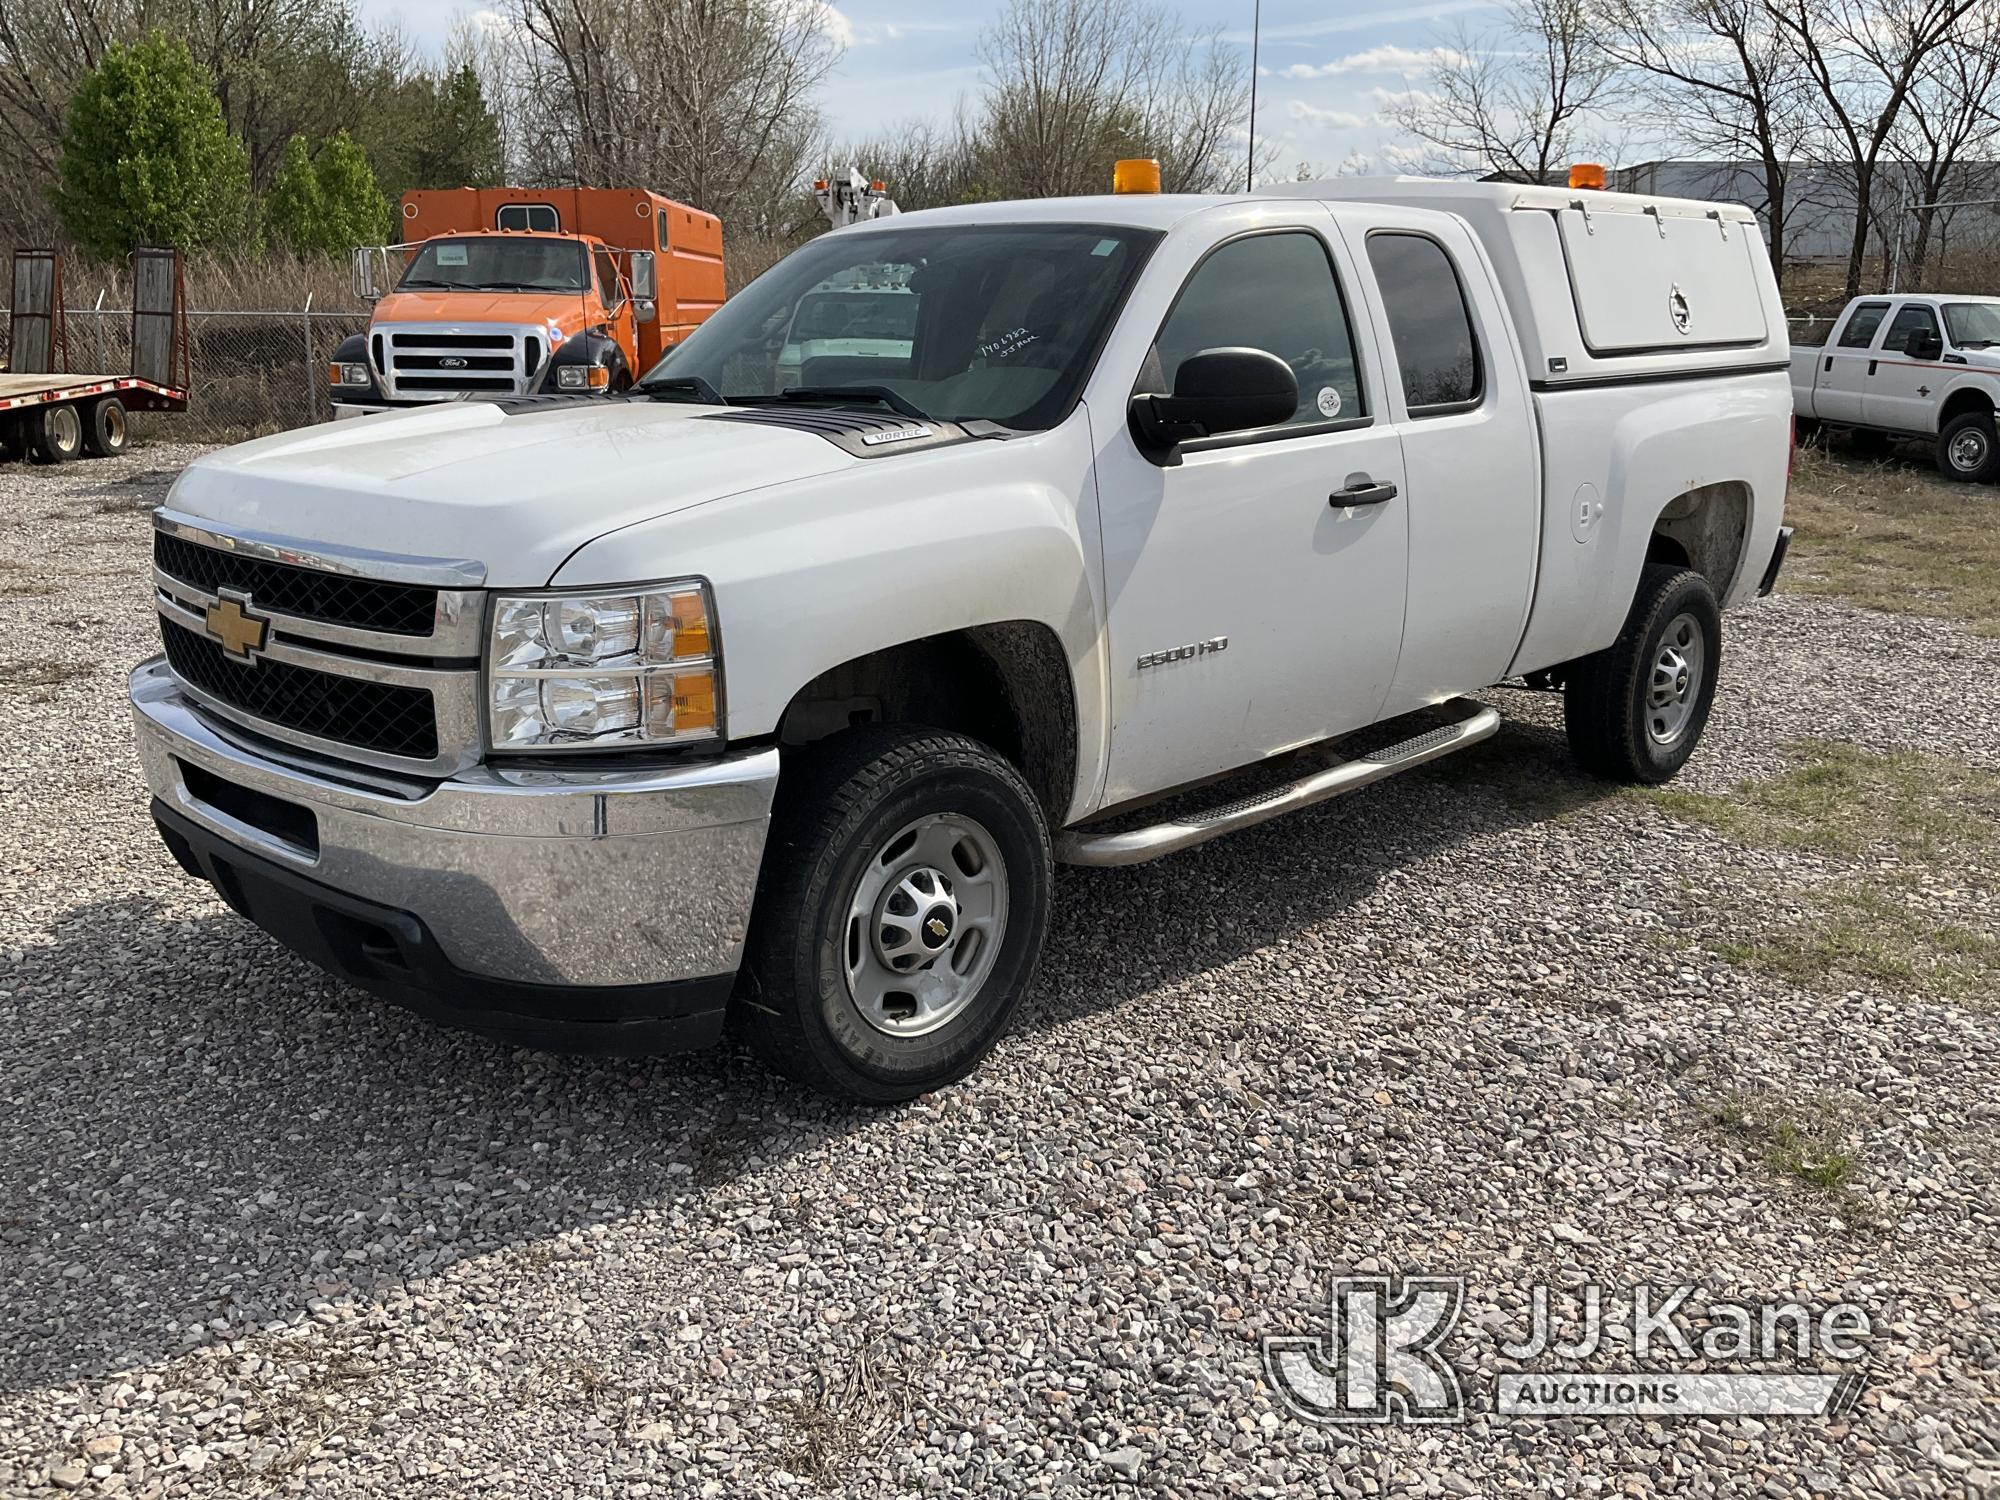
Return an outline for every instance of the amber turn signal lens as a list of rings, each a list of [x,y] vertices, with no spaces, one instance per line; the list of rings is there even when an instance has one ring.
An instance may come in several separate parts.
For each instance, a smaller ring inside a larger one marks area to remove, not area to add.
[[[1603,190],[1606,184],[1606,170],[1600,163],[1578,163],[1571,166],[1568,177],[1568,187],[1575,189]]]
[[[1112,190],[1114,194],[1157,194],[1161,192],[1161,168],[1157,159],[1121,159],[1115,163]]]

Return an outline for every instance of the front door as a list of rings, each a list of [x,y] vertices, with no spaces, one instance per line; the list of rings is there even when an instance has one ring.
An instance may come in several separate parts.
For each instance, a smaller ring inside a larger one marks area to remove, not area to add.
[[[1373,722],[1394,678],[1402,636],[1407,562],[1407,497],[1400,438],[1381,404],[1379,377],[1358,355],[1343,290],[1355,277],[1324,208],[1300,204],[1294,222],[1270,222],[1211,246],[1187,274],[1138,375],[1138,389],[1170,393],[1180,363],[1206,349],[1252,346],[1286,359],[1299,381],[1300,405],[1289,423],[1185,445],[1178,465],[1158,466],[1140,453],[1118,412],[1091,412],[1098,439],[1113,710],[1106,801],[1116,803],[1196,780]]]
[[[1913,358],[1906,347],[1912,335],[1927,333],[1941,340],[1941,331],[1935,310],[1921,303],[1905,303],[1893,316],[1866,384],[1863,405],[1863,420],[1872,426],[1913,433],[1936,432],[1937,392],[1946,384],[1948,373],[1937,360],[1923,361]]]

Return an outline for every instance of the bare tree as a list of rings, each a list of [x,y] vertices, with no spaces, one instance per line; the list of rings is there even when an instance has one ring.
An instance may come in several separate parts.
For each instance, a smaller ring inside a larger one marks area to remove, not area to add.
[[[1920,288],[1935,242],[1947,234],[1959,212],[1953,201],[1993,196],[1999,176],[1991,160],[2000,132],[1992,101],[2000,91],[2000,12],[1983,5],[1967,15],[1962,34],[1954,44],[1936,49],[1923,59],[1892,131],[1886,156],[1897,164],[1897,194],[1884,206],[1887,222],[1880,222],[1880,233],[1909,288]]]
[[[1781,280],[1784,275],[1787,225],[1794,206],[1791,184],[1793,162],[1802,152],[1809,126],[1803,112],[1806,81],[1788,35],[1773,21],[1762,0],[1605,0],[1600,16],[1604,53],[1632,74],[1660,119],[1670,122],[1674,144],[1698,156],[1751,162],[1762,186],[1761,212],[1767,231],[1771,261]]]
[[[990,78],[976,118],[979,194],[991,197],[1043,197],[1105,192],[1113,161],[1121,157],[1158,157],[1166,191],[1214,191],[1240,183],[1244,167],[1234,144],[1247,114],[1248,76],[1241,56],[1215,33],[1191,37],[1178,14],[1143,0],[1014,0],[978,41],[977,52]]]
[[[1873,223],[1879,168],[1920,77],[1938,51],[1965,45],[1966,18],[1982,0],[1762,0],[1763,6],[1794,47],[1809,87],[1826,159],[1849,174],[1853,191],[1853,216],[1845,284],[1848,299],[1860,294]]]
[[[1601,47],[1589,0],[1516,0],[1497,32],[1475,33],[1461,27],[1442,38],[1424,86],[1387,107],[1386,117],[1433,149],[1436,169],[1449,173],[1475,172],[1515,181],[1554,181],[1580,153],[1579,145],[1596,124],[1591,115],[1610,92],[1618,64]]]
[[[550,182],[644,183],[755,230],[767,230],[785,214],[819,136],[815,92],[841,51],[826,29],[827,7],[807,0],[511,0],[521,39],[516,85],[524,104],[519,160],[530,176]]]

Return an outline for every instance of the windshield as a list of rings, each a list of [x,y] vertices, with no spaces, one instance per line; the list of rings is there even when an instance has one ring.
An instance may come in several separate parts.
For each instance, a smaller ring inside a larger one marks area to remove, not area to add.
[[[1126,227],[1078,225],[923,226],[826,234],[797,251],[727,302],[650,372],[646,383],[675,381],[737,401],[775,398],[788,389],[804,389],[831,400],[845,387],[885,388],[910,408],[946,421],[989,420],[1023,430],[1052,426],[1069,413],[1104,335],[1158,234]]]
[[[576,241],[556,238],[483,236],[430,241],[417,253],[398,285],[398,290],[464,290],[584,292],[589,286],[589,272],[583,245]]]
[[[1953,344],[1959,347],[1984,348],[2000,342],[2000,305],[1989,303],[1947,303],[1944,308],[1945,321]]]

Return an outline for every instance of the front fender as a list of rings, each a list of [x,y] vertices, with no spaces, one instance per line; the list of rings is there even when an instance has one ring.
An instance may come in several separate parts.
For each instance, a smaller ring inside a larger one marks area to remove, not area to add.
[[[614,532],[579,549],[550,581],[565,588],[701,575],[714,589],[731,741],[771,736],[797,690],[831,668],[881,649],[954,630],[1018,620],[1047,625],[1061,641],[1071,672],[1078,721],[1077,774],[1071,817],[1101,779],[1106,735],[1096,508],[1086,424],[1079,417],[1053,431],[1007,440],[980,440],[922,452],[852,460],[831,474],[713,501]]]

